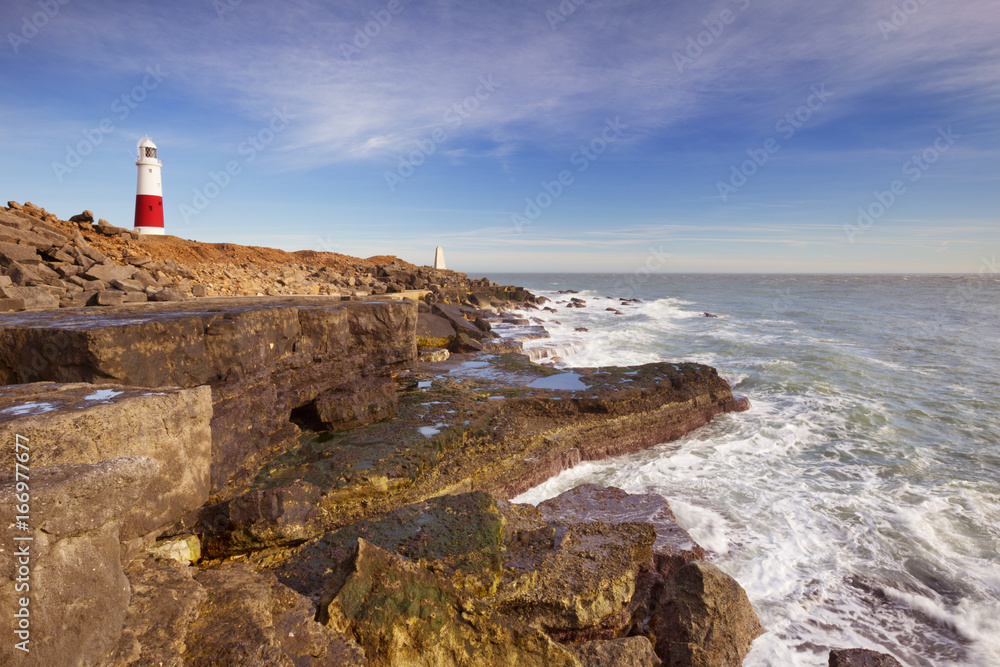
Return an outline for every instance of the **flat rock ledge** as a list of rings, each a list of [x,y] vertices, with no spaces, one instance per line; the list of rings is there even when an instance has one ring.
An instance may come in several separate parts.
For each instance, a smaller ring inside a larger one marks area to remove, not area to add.
[[[417,358],[414,334],[417,308],[415,302],[345,302],[336,297],[208,298],[182,303],[143,304],[122,308],[57,310],[10,314],[0,319],[0,384],[46,381],[154,388],[211,386],[212,399],[212,441],[211,492],[227,494],[247,481],[263,461],[279,452],[283,443],[298,433],[295,416],[315,414],[317,404],[354,402],[347,428],[395,414],[395,392],[378,392],[378,383]],[[346,419],[343,413],[331,419]]]

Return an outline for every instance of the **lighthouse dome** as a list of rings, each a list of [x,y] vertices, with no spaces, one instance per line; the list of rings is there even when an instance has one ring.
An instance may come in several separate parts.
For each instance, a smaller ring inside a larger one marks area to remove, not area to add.
[[[147,135],[137,144],[138,154],[137,164],[154,164],[159,165],[157,154],[157,148]]]

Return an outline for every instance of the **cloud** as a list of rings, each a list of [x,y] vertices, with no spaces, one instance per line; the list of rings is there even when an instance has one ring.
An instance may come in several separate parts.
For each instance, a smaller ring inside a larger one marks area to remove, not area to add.
[[[481,3],[400,1],[398,14],[387,11],[388,3],[302,1],[275,5],[259,0],[243,0],[220,18],[209,3],[188,2],[154,7],[118,2],[102,3],[100,10],[69,6],[49,30],[47,48],[72,54],[77,66],[113,70],[139,70],[151,61],[163,62],[190,96],[225,113],[260,119],[282,106],[299,116],[283,147],[288,166],[302,168],[344,161],[387,160],[409,150],[440,126],[449,132],[445,150],[451,159],[482,158],[501,160],[520,150],[562,150],[590,137],[606,116],[619,115],[634,128],[628,142],[671,136],[688,120],[709,119],[700,129],[708,136],[738,126],[768,131],[775,119],[804,100],[812,84],[827,83],[835,95],[823,123],[865,112],[871,96],[892,93],[903,106],[934,95],[951,97],[945,113],[954,119],[986,117],[1000,107],[1000,45],[995,38],[999,21],[991,2],[925,3],[893,32],[885,34],[879,22],[893,19],[888,4],[740,0],[692,4],[589,0],[553,28],[545,12],[558,11],[559,3],[515,1]],[[492,77],[498,88],[449,125],[447,113],[475,96],[482,76]],[[679,68],[677,55],[691,60]],[[724,10],[733,20],[720,24]]]

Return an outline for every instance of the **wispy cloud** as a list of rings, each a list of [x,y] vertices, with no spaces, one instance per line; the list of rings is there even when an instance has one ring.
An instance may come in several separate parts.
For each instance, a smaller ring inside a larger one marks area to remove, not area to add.
[[[189,12],[111,2],[90,10],[68,7],[52,30],[50,47],[73,53],[75,61],[122,69],[140,68],[152,58],[175,70],[192,95],[241,115],[265,115],[274,105],[292,107],[300,116],[284,147],[289,165],[303,167],[349,160],[383,159],[402,153],[445,121],[447,111],[474,93],[479,77],[492,74],[499,86],[497,93],[464,119],[448,148],[449,155],[502,155],[518,149],[562,149],[590,133],[593,124],[609,114],[623,115],[635,129],[630,140],[672,133],[672,128],[693,117],[743,115],[745,125],[767,127],[817,83],[826,83],[835,95],[823,122],[851,117],[869,94],[891,94],[900,102],[924,96],[949,95],[956,118],[995,113],[1000,105],[1000,42],[996,42],[996,11],[993,2],[928,3],[901,29],[886,39],[877,23],[892,10],[887,3],[752,2],[743,12],[732,1],[660,6],[646,2],[590,0],[554,32],[545,17],[546,3],[402,3],[402,10],[357,52],[344,55],[380,8],[377,3],[346,2],[335,5],[306,1],[276,4],[247,0],[219,19],[208,3],[185,3]],[[724,9],[736,10],[736,17],[691,66],[679,72],[672,59]],[[143,39],[143,49],[128,48]]]

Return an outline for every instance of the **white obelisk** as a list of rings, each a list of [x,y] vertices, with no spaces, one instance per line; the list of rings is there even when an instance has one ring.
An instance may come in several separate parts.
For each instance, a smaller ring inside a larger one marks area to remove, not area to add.
[[[442,246],[438,245],[436,248],[433,267],[434,269],[438,269],[445,270],[446,268]]]

